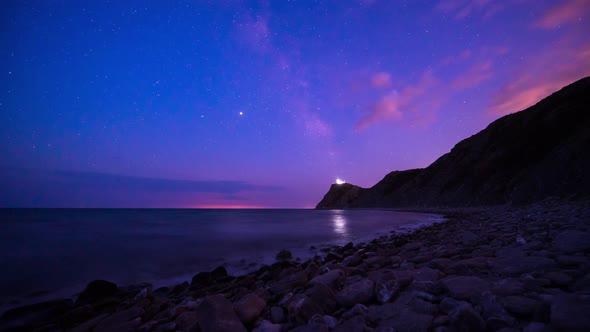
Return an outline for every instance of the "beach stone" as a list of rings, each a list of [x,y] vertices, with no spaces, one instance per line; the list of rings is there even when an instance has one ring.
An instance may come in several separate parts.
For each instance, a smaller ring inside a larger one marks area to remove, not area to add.
[[[522,316],[528,316],[532,315],[539,306],[538,302],[529,298],[522,296],[508,296],[502,299],[502,301],[505,309],[509,312],[515,315]]]
[[[172,332],[177,330],[177,326],[175,322],[170,322],[158,326],[154,331],[155,332]]]
[[[336,332],[362,331],[364,331],[366,327],[366,323],[362,316],[355,316],[345,321],[344,321],[336,326],[333,331]]]
[[[502,296],[516,295],[524,293],[524,286],[522,282],[517,279],[511,278],[502,279],[494,283],[491,289],[493,293],[497,295]]]
[[[246,331],[246,329],[235,313],[232,303],[227,300],[224,296],[220,294],[206,296],[197,308],[196,312],[197,316],[198,326],[201,332],[211,332],[234,331],[238,332],[242,331]]]
[[[286,317],[285,312],[283,308],[279,306],[272,306],[270,309],[270,319],[272,323],[279,324],[283,323],[286,321]]]
[[[264,320],[260,322],[260,323],[257,327],[252,330],[252,332],[281,332],[282,330],[282,325],[278,324],[274,324],[266,320]]]
[[[488,330],[495,331],[505,328],[511,327],[516,324],[516,320],[506,312],[503,306],[492,293],[486,291],[478,303],[481,309],[482,316],[486,321],[486,325]]]
[[[558,265],[553,259],[536,256],[529,256],[515,255],[517,256],[512,256],[493,259],[490,263],[490,267],[497,273],[509,276],[516,276],[525,273],[529,273],[537,271],[546,271],[554,268]]]
[[[551,305],[551,326],[558,331],[590,331],[590,304],[590,297],[571,294],[558,294]]]
[[[416,281],[428,281],[433,282],[438,280],[444,275],[438,270],[426,267],[424,267],[414,271],[414,276],[413,280]]]
[[[351,309],[347,311],[342,314],[342,319],[347,319],[354,316],[359,316],[366,317],[368,314],[368,309],[365,305],[361,304],[355,304]]]
[[[291,299],[287,307],[288,316],[288,320],[292,322],[296,322],[300,324],[306,323],[315,315],[319,315],[323,314],[322,307],[316,303],[307,296],[302,294],[295,294]]]
[[[467,302],[457,300],[450,297],[444,297],[441,301],[439,307],[441,311],[447,314],[448,314],[452,311],[459,306],[463,304],[467,304]]]
[[[481,296],[482,293],[489,289],[490,286],[488,282],[478,277],[470,276],[451,276],[443,279],[442,281],[449,291],[450,296],[456,299],[467,300]]]
[[[475,244],[480,241],[480,237],[473,233],[469,231],[464,231],[459,234],[457,238],[460,243],[470,246]]]
[[[311,285],[318,283],[326,285],[326,286],[334,288],[339,286],[345,278],[345,272],[340,269],[335,269],[323,274],[319,275],[312,279],[309,283]]]
[[[573,278],[571,277],[567,274],[563,272],[559,271],[553,271],[547,273],[543,275],[543,278],[550,280],[552,284],[560,287],[564,287],[569,285],[573,282]]]
[[[364,304],[369,302],[373,299],[374,293],[374,282],[369,279],[363,279],[346,286],[337,294],[336,298],[338,305],[345,307],[351,307],[355,304],[360,303]]]
[[[293,273],[292,273],[277,281],[268,284],[268,290],[274,294],[284,294],[292,290],[297,287],[304,286],[308,280],[309,272],[305,270],[303,270]]]
[[[396,332],[425,332],[429,331],[432,325],[433,316],[426,314],[415,313],[409,309],[404,309],[396,313],[393,318],[386,319],[380,322],[376,329],[379,330],[384,331],[389,328]]]
[[[312,322],[305,325],[302,325],[291,330],[288,331],[290,332],[328,332],[331,330],[325,324],[321,323]]]
[[[346,266],[347,267],[353,267],[358,265],[362,262],[362,258],[361,255],[355,254],[352,255],[347,257],[342,260],[342,265]]]
[[[175,328],[182,332],[189,332],[194,325],[197,324],[197,316],[196,312],[192,311],[186,311],[179,315],[175,320],[176,325]]]
[[[485,331],[486,323],[477,312],[473,309],[471,305],[467,304],[461,304],[450,312],[449,315],[450,325],[454,327],[457,332],[484,331]]]
[[[555,238],[553,242],[553,247],[560,251],[567,253],[583,252],[590,251],[590,233],[576,230],[567,230],[558,234]]]
[[[334,291],[329,287],[325,285],[320,283],[316,283],[309,288],[305,291],[305,295],[309,297],[310,300],[319,305],[324,313],[331,313],[335,310],[337,306],[336,295]]]
[[[293,258],[292,254],[289,250],[283,249],[277,253],[276,258],[279,261],[287,261]]]
[[[394,299],[396,295],[400,292],[400,286],[395,280],[391,280],[387,282],[376,282],[374,288],[374,295],[377,301],[382,304],[389,302]]]
[[[92,303],[105,298],[115,296],[118,292],[118,288],[116,284],[105,280],[94,280],[88,284],[84,290],[79,295],[76,301],[77,305],[83,304]]]
[[[141,324],[141,320],[140,316],[144,313],[143,309],[136,307],[131,308],[123,311],[117,312],[109,316],[102,320],[97,324],[93,330],[94,332],[98,332],[119,331],[124,331],[131,330],[137,327]]]
[[[551,328],[545,324],[540,322],[531,322],[523,328],[523,332],[551,332]]]
[[[96,326],[98,324],[109,316],[109,314],[105,313],[104,313],[81,324],[75,327],[68,330],[70,332],[84,332],[93,331]],[[150,332],[153,326],[150,326]]]
[[[259,296],[255,293],[249,293],[243,297],[237,302],[234,305],[234,309],[238,317],[243,323],[247,325],[255,321],[259,316],[262,312],[266,306],[266,302]]]

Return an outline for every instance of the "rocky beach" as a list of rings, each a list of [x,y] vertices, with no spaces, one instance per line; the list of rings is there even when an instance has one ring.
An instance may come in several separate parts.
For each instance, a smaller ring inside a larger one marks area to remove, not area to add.
[[[94,280],[74,299],[62,299],[12,309],[2,314],[0,330],[8,331],[315,331],[590,331],[590,242],[590,201],[546,200],[526,206],[500,206],[483,208],[427,210],[445,215],[447,221],[420,229],[411,234],[383,236],[368,242],[323,249],[323,254],[307,261],[298,260],[287,250],[277,253],[277,262],[246,275],[229,276],[223,267],[196,274],[191,282],[155,289],[149,284],[118,286],[108,281]]]

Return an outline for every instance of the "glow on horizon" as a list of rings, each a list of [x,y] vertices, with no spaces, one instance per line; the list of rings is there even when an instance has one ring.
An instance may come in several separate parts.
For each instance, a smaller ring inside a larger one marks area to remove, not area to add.
[[[346,183],[346,181],[339,178],[337,178],[335,183],[338,185],[342,185],[342,184]]]

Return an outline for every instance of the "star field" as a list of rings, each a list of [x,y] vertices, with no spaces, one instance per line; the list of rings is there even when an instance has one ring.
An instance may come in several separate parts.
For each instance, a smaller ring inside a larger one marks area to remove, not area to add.
[[[390,171],[427,166],[461,140],[474,134],[502,115],[522,110],[565,85],[590,74],[590,2],[583,0],[545,1],[519,0],[500,1],[478,0],[408,1],[363,0],[359,1],[147,1],[4,1],[1,7],[0,70],[0,130],[1,206],[134,207],[312,207],[337,178],[363,186],[371,186]]]

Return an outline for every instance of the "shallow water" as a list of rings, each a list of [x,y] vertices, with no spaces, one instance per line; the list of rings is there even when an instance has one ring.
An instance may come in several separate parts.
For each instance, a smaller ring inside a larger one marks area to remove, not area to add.
[[[96,279],[108,279],[120,284],[130,284],[145,281],[160,285],[170,285],[187,280],[198,271],[209,270],[223,264],[231,274],[242,273],[264,263],[271,263],[279,249],[288,248],[296,257],[309,258],[320,248],[330,245],[368,240],[391,231],[406,232],[415,228],[442,221],[438,215],[380,210],[338,210],[266,209],[230,210],[206,209],[20,209],[16,210],[0,210],[0,307],[5,307],[17,298],[20,304],[58,296],[70,296],[81,290],[87,282]]]

